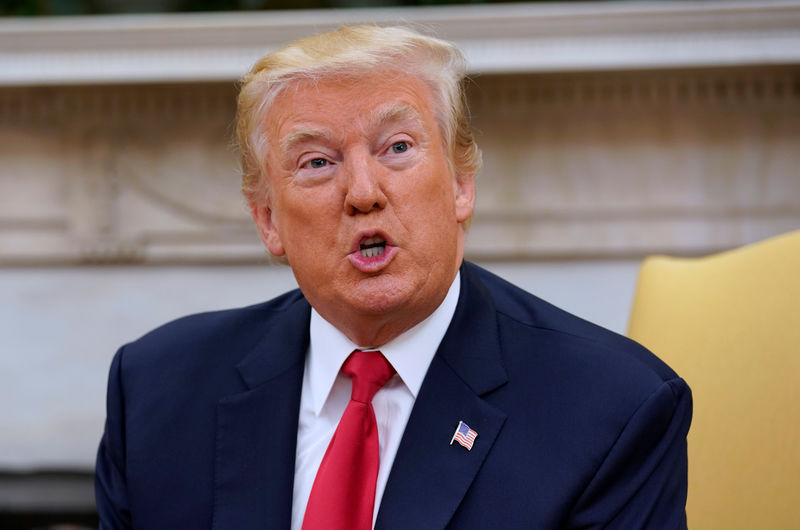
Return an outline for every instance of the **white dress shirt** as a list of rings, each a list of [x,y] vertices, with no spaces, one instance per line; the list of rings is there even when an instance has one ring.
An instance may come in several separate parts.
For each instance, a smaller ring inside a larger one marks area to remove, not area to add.
[[[340,419],[350,399],[351,380],[340,373],[340,367],[354,349],[379,349],[397,372],[375,396],[372,402],[377,421],[380,459],[373,516],[374,523],[391,468],[413,405],[431,361],[453,317],[460,292],[460,272],[451,285],[443,302],[429,317],[393,340],[381,346],[356,345],[312,308],[310,324],[310,343],[305,366],[300,406],[292,511],[292,530],[300,530],[309,496],[319,466]]]

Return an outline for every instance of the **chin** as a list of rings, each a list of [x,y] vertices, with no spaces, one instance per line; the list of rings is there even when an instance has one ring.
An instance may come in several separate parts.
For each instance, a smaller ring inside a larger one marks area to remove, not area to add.
[[[398,296],[399,293],[388,293],[382,292],[367,295],[368,299],[360,299],[352,306],[360,308],[361,312],[365,314],[378,315],[384,315],[399,311],[409,301],[409,297],[405,296]]]
[[[360,308],[363,313],[370,314],[381,315],[393,312],[398,310],[404,306],[410,301],[415,290],[410,286],[399,283],[383,278],[379,281],[365,281],[355,293],[355,297],[351,298],[350,304],[354,307]]]

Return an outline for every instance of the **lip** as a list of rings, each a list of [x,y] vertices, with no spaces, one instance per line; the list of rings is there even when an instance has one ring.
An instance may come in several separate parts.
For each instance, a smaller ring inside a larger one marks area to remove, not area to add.
[[[353,266],[358,270],[365,273],[374,273],[378,272],[387,266],[392,260],[396,254],[397,248],[391,238],[386,234],[379,230],[363,230],[358,232],[350,248],[350,252],[347,257]],[[365,257],[360,254],[360,246],[362,242],[373,237],[379,238],[385,241],[386,244],[384,253],[378,256],[370,257]]]

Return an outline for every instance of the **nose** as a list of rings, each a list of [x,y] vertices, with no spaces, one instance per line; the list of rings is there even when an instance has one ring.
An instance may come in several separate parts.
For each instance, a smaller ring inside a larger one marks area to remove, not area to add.
[[[347,188],[345,198],[345,210],[348,215],[355,215],[359,213],[367,213],[385,208],[387,200],[382,188],[380,179],[383,168],[367,153],[357,153],[352,155],[345,165],[347,172]]]

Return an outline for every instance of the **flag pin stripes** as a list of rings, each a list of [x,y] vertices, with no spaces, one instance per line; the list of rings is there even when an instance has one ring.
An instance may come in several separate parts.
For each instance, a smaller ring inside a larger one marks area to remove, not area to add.
[[[478,433],[470,428],[467,424],[460,420],[459,423],[451,440],[450,445],[452,445],[454,441],[457,442],[468,450],[471,450],[474,442],[478,435]]]

